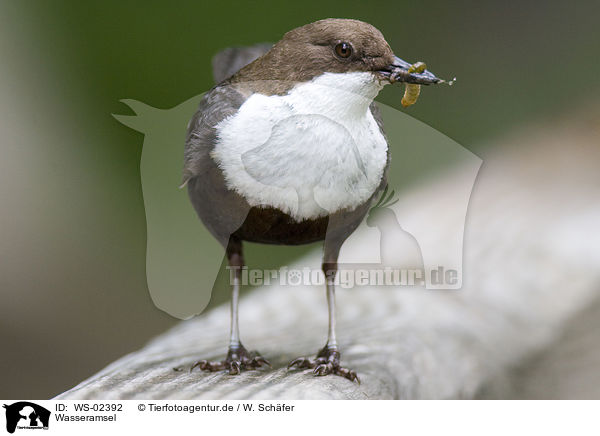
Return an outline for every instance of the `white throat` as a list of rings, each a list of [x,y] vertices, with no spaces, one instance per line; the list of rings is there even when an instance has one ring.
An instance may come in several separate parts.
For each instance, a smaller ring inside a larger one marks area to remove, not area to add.
[[[383,86],[370,72],[355,72],[341,74],[325,73],[308,82],[296,85],[285,96],[269,96],[254,94],[244,102],[237,113],[217,125],[217,142],[211,155],[223,171],[228,188],[236,191],[244,197],[251,206],[269,206],[277,208],[299,220],[315,218],[344,209],[352,210],[366,201],[380,184],[387,161],[387,144],[368,107]]]

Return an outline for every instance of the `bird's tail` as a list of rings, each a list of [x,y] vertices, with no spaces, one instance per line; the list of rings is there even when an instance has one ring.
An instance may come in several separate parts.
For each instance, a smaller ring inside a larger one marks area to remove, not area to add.
[[[242,68],[268,52],[273,45],[270,43],[261,43],[247,47],[233,47],[222,50],[213,57],[212,62],[213,76],[215,83],[219,83],[233,75]]]

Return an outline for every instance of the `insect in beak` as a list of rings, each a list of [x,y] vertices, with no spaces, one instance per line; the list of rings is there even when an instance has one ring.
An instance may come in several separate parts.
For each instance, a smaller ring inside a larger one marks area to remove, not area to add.
[[[411,84],[428,85],[440,83],[445,81],[435,76],[433,73],[426,69],[418,68],[415,69],[414,65],[407,62],[395,56],[393,63],[389,67],[388,79],[392,82],[403,82]]]
[[[406,87],[404,96],[401,103],[404,107],[408,107],[416,102],[420,93],[420,85],[428,85],[442,83],[453,84],[455,80],[446,81],[435,76],[432,72],[428,71],[425,63],[419,62],[411,64],[395,56],[392,64],[385,70],[380,72],[385,79],[389,80],[390,83],[401,82],[405,83]]]

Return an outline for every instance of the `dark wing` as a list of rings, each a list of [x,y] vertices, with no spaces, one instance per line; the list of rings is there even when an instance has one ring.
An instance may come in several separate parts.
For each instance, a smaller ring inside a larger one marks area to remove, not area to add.
[[[208,229],[219,241],[222,245],[226,245],[231,234],[242,225],[250,209],[248,203],[234,191],[228,190],[222,173],[210,155],[217,138],[216,126],[226,118],[236,113],[249,94],[243,94],[225,79],[269,50],[271,44],[261,44],[250,47],[225,49],[213,58],[213,75],[218,85],[204,95],[196,112],[189,123],[185,146],[184,159],[183,182],[187,184],[189,197],[198,215]]]
[[[227,117],[234,115],[249,95],[242,93],[225,79],[269,50],[271,44],[262,44],[244,48],[229,48],[216,55],[213,60],[213,72],[215,81],[220,83],[204,95],[196,112],[189,123],[185,146],[183,180],[187,186],[190,199],[199,217],[214,237],[225,247],[230,237],[243,223],[250,209],[248,203],[237,193],[227,188],[222,172],[210,155],[217,139],[216,126]]]
[[[214,83],[219,84],[207,93],[200,102],[198,109],[188,125],[184,157],[185,161],[183,177],[184,185],[193,177],[204,173],[206,160],[216,138],[215,126],[225,118],[235,113],[244,102],[246,97],[226,82],[221,83],[240,69],[264,54],[273,46],[269,43],[263,43],[248,47],[234,47],[225,49],[215,55],[212,61]]]
[[[209,155],[215,144],[217,134],[216,127],[222,120],[236,113],[245,100],[243,95],[230,85],[224,84],[215,87],[205,94],[200,102],[197,110],[188,125],[184,154],[184,169],[183,173],[184,183],[194,177],[204,174],[208,159],[212,160]]]
[[[199,217],[207,228],[222,245],[226,246],[231,234],[237,230],[243,223],[250,209],[248,203],[234,191],[227,188],[223,173],[211,156],[217,137],[216,126],[227,117],[234,114],[243,103],[244,98],[235,88],[227,84],[222,84],[214,88],[205,95],[199,105],[198,109],[189,124],[184,154],[184,182],[187,186],[190,199]]]

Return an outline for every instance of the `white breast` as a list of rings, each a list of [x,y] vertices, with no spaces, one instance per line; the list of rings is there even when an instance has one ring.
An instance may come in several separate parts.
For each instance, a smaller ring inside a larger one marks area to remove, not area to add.
[[[368,106],[383,86],[369,73],[347,73],[341,74],[325,73],[310,82],[298,85],[285,96],[269,96],[254,94],[243,104],[235,115],[224,120],[217,126],[218,140],[211,155],[223,171],[228,188],[237,191],[253,206],[273,206],[300,220],[319,217],[346,208],[351,210],[366,201],[380,184],[387,160],[387,144]]]

